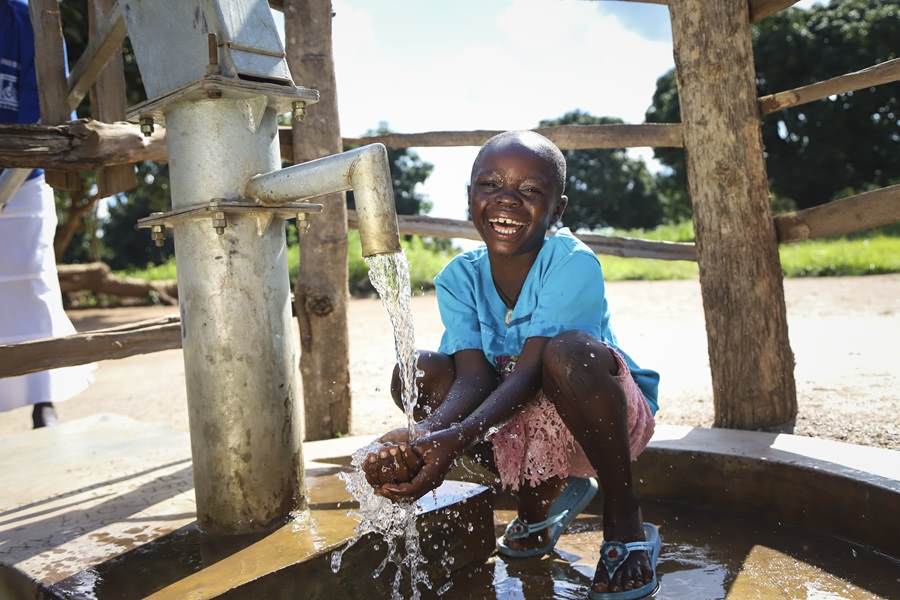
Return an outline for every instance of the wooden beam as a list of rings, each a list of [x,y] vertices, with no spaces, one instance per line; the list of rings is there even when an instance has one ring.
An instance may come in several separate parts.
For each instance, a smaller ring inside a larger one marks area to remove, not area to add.
[[[0,167],[49,168],[75,170],[92,170],[103,166],[133,163],[146,160],[166,162],[165,130],[159,127],[151,138],[145,138],[136,125],[124,122],[106,123],[82,119],[58,125],[12,125],[0,124]]]
[[[803,210],[779,215],[774,218],[779,241],[783,243],[797,242],[809,239],[842,235],[900,222],[900,184],[871,191]]]
[[[349,375],[349,334],[347,312],[349,297],[347,269],[347,220],[345,196],[340,192],[321,198],[325,209],[316,218],[316,226],[300,237],[300,266],[294,289],[301,344],[300,366],[305,410],[305,440],[328,439],[348,432],[351,424],[351,395]],[[285,0],[286,57],[294,79],[320,91],[321,101],[308,108],[304,122],[293,121],[291,158],[296,162],[303,162],[342,151],[332,39],[332,6],[330,0]]]
[[[758,22],[764,18],[787,8],[799,2],[799,0],[749,0],[750,18],[751,22]]]
[[[680,124],[665,124],[651,123],[645,124],[570,125],[534,128],[533,130],[549,138],[562,150],[639,147],[683,147],[683,143]],[[379,142],[390,148],[468,146],[481,146],[491,137],[501,132],[501,130],[475,130],[473,131],[437,131],[407,134],[395,133],[357,138],[344,138],[344,144],[349,147]]]
[[[89,43],[73,68],[67,79],[68,92],[67,97],[67,104],[70,110],[76,109],[106,66],[119,53],[127,33],[126,27],[119,3],[115,2],[102,20],[97,24],[96,31],[91,33]]]
[[[107,264],[99,263],[91,263],[64,265],[58,265],[57,269],[61,292],[89,291],[95,294],[106,294],[119,297],[126,297],[145,298],[153,293],[157,294],[161,302],[168,305],[176,305],[178,292],[176,281],[165,280],[153,281],[130,277],[115,276]]]
[[[57,338],[42,339],[14,344],[0,345],[0,378],[18,376],[54,368],[73,366],[104,360],[117,359],[181,347],[181,326],[177,318],[166,318],[126,329],[125,326],[113,329],[88,332]]]
[[[791,6],[799,2],[799,0],[748,0],[748,6],[751,22],[756,22],[764,18]],[[651,4],[668,5],[670,0],[619,0],[624,1]],[[273,7],[276,2],[269,2]]]
[[[684,135],[688,185],[692,203],[714,399],[714,426],[745,429],[791,428],[797,413],[793,355],[789,343],[781,268],[776,234],[770,206],[757,100],[749,15],[743,9],[747,0],[670,0],[676,74]]]
[[[694,244],[688,243],[665,242],[635,238],[582,234],[576,236],[598,254],[637,258],[648,258],[664,260],[685,260],[696,261],[696,250]],[[422,215],[398,215],[400,231],[403,234],[443,238],[460,238],[480,241],[480,237],[470,221],[430,217]],[[348,211],[348,226],[356,229],[358,225],[355,211]]]
[[[96,120],[106,123],[125,121],[127,106],[126,87],[123,55],[121,51],[113,53],[112,57],[101,71],[90,91],[90,98],[92,115]],[[96,171],[96,179],[98,188],[97,197],[104,198],[136,188],[138,182],[133,164],[104,166]],[[103,32],[98,30],[98,22],[109,23],[109,18],[103,21],[104,15],[111,17],[120,11],[117,0],[95,0],[89,4],[89,24],[91,40],[97,39]]]
[[[35,47],[35,64],[40,106],[41,122],[47,124],[56,124],[68,121],[71,110],[66,103],[68,92],[64,51],[64,41],[61,24],[58,0],[34,0],[29,2],[29,8],[34,35]],[[77,173],[67,172],[58,172],[48,169],[45,175],[46,182],[56,189],[69,190],[81,189],[81,180]]]
[[[900,58],[895,58],[858,71],[832,78],[824,81],[769,95],[760,97],[758,101],[761,113],[765,115],[785,109],[823,99],[830,96],[850,92],[900,80]]]

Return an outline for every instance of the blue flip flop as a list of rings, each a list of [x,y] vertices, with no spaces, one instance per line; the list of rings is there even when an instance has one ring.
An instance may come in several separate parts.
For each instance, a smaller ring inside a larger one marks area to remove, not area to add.
[[[568,477],[566,486],[550,507],[549,516],[546,520],[536,523],[527,523],[517,517],[509,523],[503,536],[497,539],[498,553],[506,557],[519,558],[537,557],[551,552],[562,533],[575,518],[587,505],[598,491],[598,485],[596,480],[592,478]],[[506,540],[514,540],[523,539],[546,528],[550,528],[550,534],[546,543],[540,547],[525,549],[513,548],[507,545]]]
[[[650,523],[643,523],[643,529],[646,540],[626,543],[614,541],[604,541],[600,550],[600,563],[606,570],[610,582],[617,570],[626,560],[632,551],[646,551],[653,571],[653,577],[650,582],[639,588],[614,592],[603,592],[591,591],[589,595],[590,600],[634,600],[655,594],[659,586],[656,573],[656,569],[661,547],[661,540],[658,527]]]

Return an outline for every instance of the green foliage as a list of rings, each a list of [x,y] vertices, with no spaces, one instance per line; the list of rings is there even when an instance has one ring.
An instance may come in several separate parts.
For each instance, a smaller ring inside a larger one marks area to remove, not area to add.
[[[900,237],[893,237],[882,235],[875,235],[871,237],[851,239],[843,238],[828,240],[815,240],[780,246],[781,263],[786,276],[792,277],[863,275],[900,272]]]
[[[148,231],[135,229],[136,221],[152,213],[166,211],[170,208],[169,191],[168,166],[149,162],[138,165],[138,179],[141,183],[138,187],[126,194],[120,194],[109,203],[109,218],[103,225],[103,243],[106,249],[106,259],[112,268],[119,269],[142,267],[164,263],[175,253],[171,236],[167,237],[165,244],[161,249],[155,246]]]
[[[663,216],[661,200],[652,177],[643,161],[629,158],[623,149],[603,149],[599,150],[564,150],[567,164],[566,194],[570,200],[563,218],[563,223],[573,229],[582,228],[594,229],[605,226],[628,227],[652,227],[660,223]],[[540,126],[579,124],[622,124],[622,119],[595,116],[579,111],[572,111],[557,119],[541,121]]]
[[[770,187],[776,197],[802,209],[867,189],[888,185],[900,179],[900,106],[895,83],[858,91],[778,112],[764,118],[763,134]],[[833,0],[829,6],[816,5],[809,10],[789,9],[767,18],[753,27],[754,55],[759,95],[765,95],[820,81],[898,57],[900,51],[900,2],[896,0]],[[670,198],[665,216],[671,221],[690,214],[683,150],[659,148],[654,155],[673,171],[660,182],[661,191]],[[658,80],[651,107],[646,114],[646,122],[680,122],[680,114],[674,72],[669,72]]]

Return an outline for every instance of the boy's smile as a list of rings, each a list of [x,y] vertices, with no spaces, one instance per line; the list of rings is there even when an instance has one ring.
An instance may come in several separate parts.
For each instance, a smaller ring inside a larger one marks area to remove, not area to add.
[[[544,157],[521,140],[511,140],[484,152],[475,166],[469,193],[469,205],[473,223],[492,254],[503,255],[537,254],[541,247],[548,228],[559,219],[566,204],[565,196],[561,196],[553,165]]]

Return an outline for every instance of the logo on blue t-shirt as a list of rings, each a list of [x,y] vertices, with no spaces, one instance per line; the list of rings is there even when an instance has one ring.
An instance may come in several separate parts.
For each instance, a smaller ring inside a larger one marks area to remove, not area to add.
[[[17,90],[17,76],[12,74],[0,73],[0,109],[19,110],[19,104]]]

